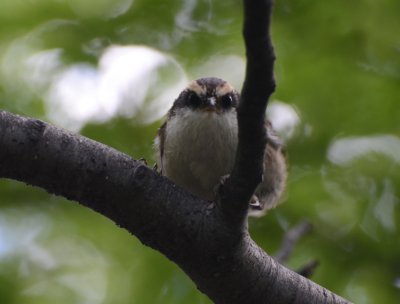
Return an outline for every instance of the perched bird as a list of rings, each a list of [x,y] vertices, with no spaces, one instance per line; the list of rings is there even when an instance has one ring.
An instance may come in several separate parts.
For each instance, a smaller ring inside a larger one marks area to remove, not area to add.
[[[238,92],[227,82],[218,78],[209,77],[192,81],[184,91],[180,94],[167,114],[166,122],[159,128],[155,143],[157,155],[157,166],[164,175],[190,192],[204,199],[210,200],[214,198],[216,188],[222,177],[230,173],[233,167],[238,143],[237,107],[240,100]],[[257,216],[276,206],[283,192],[286,181],[286,163],[281,142],[273,130],[270,122],[267,122],[267,143],[264,155],[264,161],[263,180],[258,186],[250,202],[250,214]]]

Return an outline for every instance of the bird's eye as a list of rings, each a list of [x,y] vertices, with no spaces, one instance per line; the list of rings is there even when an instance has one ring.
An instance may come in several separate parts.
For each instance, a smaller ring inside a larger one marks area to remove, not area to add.
[[[220,105],[223,106],[221,107],[226,109],[232,107],[233,105],[233,99],[231,95],[229,94],[227,94],[225,95],[220,98]]]
[[[195,93],[194,92],[190,92],[189,97],[188,95],[188,99],[189,105],[196,108],[200,106],[201,104],[201,100],[199,96]]]

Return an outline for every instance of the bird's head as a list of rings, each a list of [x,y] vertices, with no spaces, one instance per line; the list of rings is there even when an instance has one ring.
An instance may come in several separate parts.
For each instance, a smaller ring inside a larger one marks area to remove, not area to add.
[[[235,111],[239,101],[239,94],[229,83],[221,79],[212,77],[193,80],[183,92],[179,96],[175,101],[171,114],[173,115],[176,111],[184,109],[189,109],[193,111],[214,114],[223,114],[229,112]]]

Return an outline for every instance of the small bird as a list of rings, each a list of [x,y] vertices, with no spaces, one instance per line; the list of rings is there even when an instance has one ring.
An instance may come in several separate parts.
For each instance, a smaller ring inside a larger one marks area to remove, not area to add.
[[[184,91],[182,91],[167,114],[166,122],[159,128],[155,143],[155,147],[157,155],[157,166],[162,174],[190,192],[206,200],[214,199],[216,189],[222,177],[230,173],[234,164],[238,140],[237,107],[240,101],[239,93],[227,82],[219,78],[209,77],[192,81]],[[285,187],[287,173],[285,157],[283,151],[283,145],[275,133],[269,120],[266,124],[267,142],[264,154],[264,160],[263,179],[256,189],[254,194],[249,203],[249,215],[260,216],[278,204]]]

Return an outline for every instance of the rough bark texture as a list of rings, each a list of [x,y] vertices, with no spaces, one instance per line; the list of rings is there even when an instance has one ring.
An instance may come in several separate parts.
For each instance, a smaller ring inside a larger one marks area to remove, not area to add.
[[[346,301],[314,283],[278,264],[253,242],[242,225],[234,225],[216,203],[203,201],[193,196],[139,162],[113,149],[84,137],[70,133],[35,119],[25,118],[0,110],[0,176],[13,179],[44,188],[49,192],[74,200],[106,216],[136,236],[145,244],[161,252],[183,269],[197,285],[200,290],[206,294],[216,303],[347,303]]]
[[[141,163],[113,149],[84,137],[70,133],[35,119],[25,118],[0,110],[0,177],[10,178],[44,188],[49,192],[74,200],[108,217],[140,239],[143,243],[161,252],[185,271],[201,290],[217,303],[348,303],[347,301],[307,279],[287,269],[276,262],[251,240],[246,227],[247,203],[262,175],[262,154],[265,143],[264,115],[267,102],[274,89],[273,70],[274,57],[269,32],[272,1],[264,0],[245,0],[245,20],[244,31],[248,62],[245,82],[242,94],[242,104],[239,110],[239,146],[236,165],[230,177],[220,188],[219,200],[212,202],[203,201],[188,193]]]

